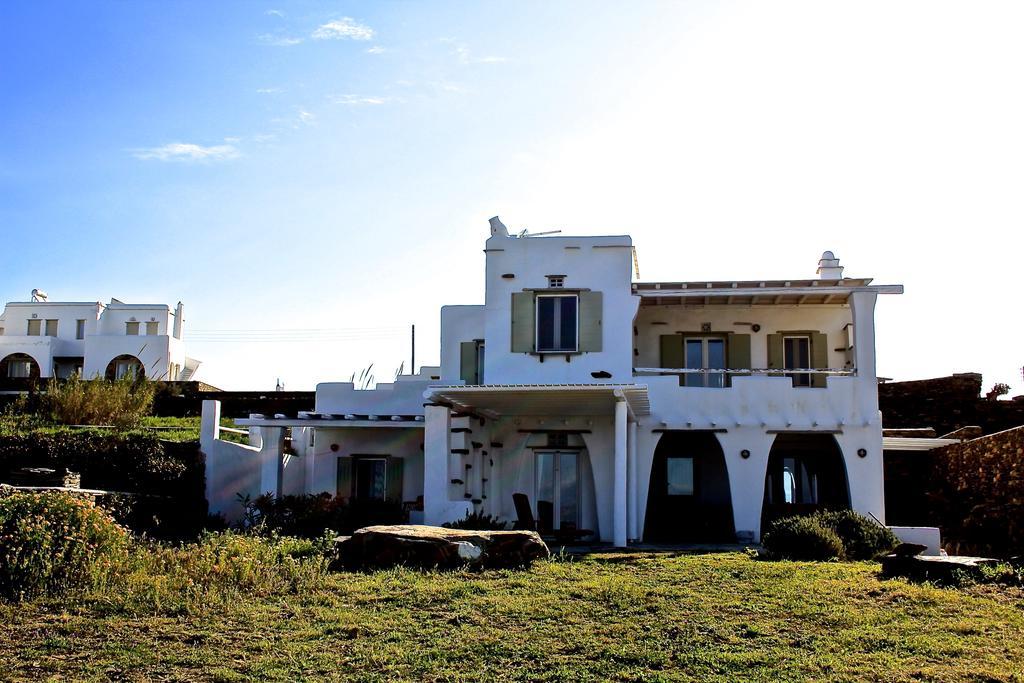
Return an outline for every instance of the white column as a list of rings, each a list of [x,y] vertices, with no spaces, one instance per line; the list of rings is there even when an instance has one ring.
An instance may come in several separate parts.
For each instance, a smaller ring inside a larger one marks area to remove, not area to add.
[[[628,539],[633,540],[639,539],[638,522],[638,475],[637,452],[638,426],[634,420],[628,424],[627,456],[628,462]]]
[[[850,295],[850,302],[854,332],[854,362],[859,378],[869,381],[873,386],[876,382],[874,312],[877,299],[877,292],[856,292]]]
[[[488,494],[491,514],[500,518],[502,516],[501,465],[501,457],[502,447],[492,441],[487,451],[489,460],[488,462],[493,464],[488,466]]]
[[[260,483],[260,492],[273,494],[277,498],[281,493],[281,489],[283,446],[283,427],[263,427],[263,443],[260,453],[261,472]]]
[[[425,409],[424,442],[424,523],[428,525],[441,525],[445,520],[448,499],[450,440],[451,419],[450,410],[447,406],[427,405]]]
[[[220,401],[214,400],[203,400],[202,405],[200,439],[201,450],[208,454],[212,452],[213,446],[213,442],[219,438],[221,411],[221,405]]]
[[[615,408],[614,443],[613,513],[613,544],[617,547],[627,547],[627,541],[627,405],[625,399],[620,398],[616,401]]]

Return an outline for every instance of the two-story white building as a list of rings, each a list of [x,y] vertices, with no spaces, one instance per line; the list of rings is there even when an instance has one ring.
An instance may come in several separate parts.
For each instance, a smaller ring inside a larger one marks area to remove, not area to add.
[[[528,509],[543,530],[591,530],[596,538],[622,547],[630,542],[758,541],[765,519],[814,507],[848,507],[884,521],[882,438],[875,365],[874,308],[878,294],[903,292],[900,285],[874,286],[868,278],[846,278],[837,258],[825,251],[814,277],[774,281],[632,282],[633,246],[628,236],[511,236],[495,217],[487,244],[484,304],[445,306],[441,312],[441,364],[363,392],[348,383],[318,384],[314,414],[239,421],[254,428],[255,446],[237,447],[216,440],[215,406],[208,406],[204,436],[211,511],[237,516],[236,492],[319,493],[405,502],[418,520],[432,525],[457,520],[473,510],[515,522]],[[291,430],[291,449],[282,450],[284,430]]]
[[[0,379],[68,377],[78,373],[85,378],[101,377],[114,378],[142,373],[152,379],[168,381],[185,381],[191,378],[200,362],[186,356],[183,335],[184,311],[180,301],[174,310],[163,304],[128,304],[112,298],[108,304],[97,302],[54,302],[43,300],[7,303],[0,318]]]

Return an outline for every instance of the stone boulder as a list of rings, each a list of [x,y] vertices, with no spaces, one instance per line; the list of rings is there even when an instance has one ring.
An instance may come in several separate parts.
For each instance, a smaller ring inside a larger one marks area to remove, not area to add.
[[[360,528],[350,536],[337,538],[338,558],[332,567],[352,570],[389,568],[400,565],[424,568],[438,568],[447,569],[470,565],[490,568],[527,567],[535,560],[549,557],[549,549],[535,531],[471,531],[429,526],[408,525],[382,526]]]

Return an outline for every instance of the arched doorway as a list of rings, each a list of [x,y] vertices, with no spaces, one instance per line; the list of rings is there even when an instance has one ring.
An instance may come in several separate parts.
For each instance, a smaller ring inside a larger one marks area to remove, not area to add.
[[[129,377],[136,378],[144,375],[144,367],[141,362],[137,357],[127,354],[123,354],[116,357],[109,362],[105,374],[106,379],[113,380]]]
[[[772,521],[780,517],[810,513],[820,509],[849,509],[849,487],[843,455],[834,437],[830,434],[778,434],[770,451],[766,474],[762,512],[762,530]]]
[[[0,378],[25,379],[38,379],[41,375],[39,366],[35,359],[28,354],[20,353],[14,353],[6,356],[0,362]]]
[[[666,431],[660,439],[654,454],[643,537],[646,542],[676,543],[691,542],[735,542],[735,532],[728,474],[722,449],[714,433],[709,431]]]

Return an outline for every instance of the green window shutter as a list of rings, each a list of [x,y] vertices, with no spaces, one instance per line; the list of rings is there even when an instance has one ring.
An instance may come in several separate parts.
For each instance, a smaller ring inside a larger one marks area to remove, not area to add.
[[[460,376],[467,384],[472,385],[479,384],[478,377],[479,375],[477,365],[477,342],[472,341],[460,343]]]
[[[780,334],[768,334],[767,339],[768,369],[784,369],[784,355],[783,336]]]
[[[601,292],[580,292],[579,297],[579,351],[600,352],[602,349],[602,302],[603,298]]]
[[[828,342],[826,334],[818,332],[812,332],[810,335],[810,352],[813,369],[828,369],[829,365],[828,358]],[[816,374],[812,376],[812,386],[822,388],[827,386],[826,375]]]
[[[353,491],[353,478],[352,461],[351,457],[346,456],[337,458],[337,472],[336,479],[337,483],[336,496],[347,499],[352,497]]]
[[[402,502],[403,488],[403,475],[404,459],[395,457],[387,457],[387,472],[386,477],[387,491],[386,495],[388,500],[394,502]]]
[[[729,333],[727,340],[727,365],[728,369],[751,369],[751,336],[747,334]],[[729,374],[728,379],[730,380],[737,375]]]
[[[662,368],[684,368],[684,348],[682,335],[674,334],[669,335],[660,335],[660,341],[661,363]],[[680,385],[683,385],[684,380],[684,376],[680,375],[679,380]]]
[[[534,302],[535,296],[533,292],[512,293],[511,352],[529,353],[535,351],[535,313]]]

